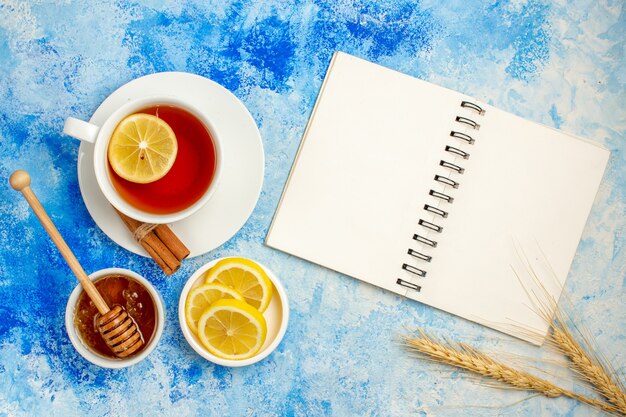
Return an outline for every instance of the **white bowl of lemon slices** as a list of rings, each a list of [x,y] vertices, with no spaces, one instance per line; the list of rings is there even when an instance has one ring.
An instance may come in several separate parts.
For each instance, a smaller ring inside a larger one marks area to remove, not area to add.
[[[280,343],[285,333],[289,318],[288,298],[284,287],[271,270],[255,261],[240,257],[227,257],[214,260],[199,268],[188,280],[182,291],[179,302],[179,320],[181,329],[185,338],[189,344],[199,355],[212,362],[223,366],[236,367],[251,365],[263,359],[273,352]]]

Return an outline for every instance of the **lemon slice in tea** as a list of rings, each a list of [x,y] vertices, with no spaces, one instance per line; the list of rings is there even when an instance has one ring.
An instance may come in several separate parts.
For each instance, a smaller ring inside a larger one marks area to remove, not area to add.
[[[162,178],[168,173],[175,161],[178,149],[175,133],[167,123],[156,116],[143,113],[137,113],[128,116],[119,123],[113,133],[108,146],[108,159],[113,171],[122,178],[135,183],[150,183]]]
[[[267,334],[267,328],[265,319],[259,311],[242,300],[228,299],[215,301],[201,316],[198,323],[198,336],[202,344],[213,354],[221,358],[239,360],[252,357],[261,349]]]

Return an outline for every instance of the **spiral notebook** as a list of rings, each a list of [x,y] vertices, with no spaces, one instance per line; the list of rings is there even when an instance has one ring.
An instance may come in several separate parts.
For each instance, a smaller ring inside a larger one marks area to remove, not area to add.
[[[609,152],[596,144],[507,113],[471,97],[420,80],[343,53],[334,54],[267,236],[267,245],[401,295],[540,345],[549,328],[536,312],[546,293],[558,300],[609,157]]]

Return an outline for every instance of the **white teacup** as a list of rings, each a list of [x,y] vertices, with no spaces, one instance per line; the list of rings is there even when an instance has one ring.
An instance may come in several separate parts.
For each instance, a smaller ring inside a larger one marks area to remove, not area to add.
[[[178,98],[165,96],[155,96],[131,101],[125,104],[112,113],[101,126],[95,125],[69,116],[65,122],[63,133],[86,142],[93,143],[95,177],[100,188],[105,197],[116,209],[130,217],[143,222],[160,224],[176,222],[190,216],[206,204],[215,191],[220,177],[223,157],[220,142],[220,136],[211,122],[205,117],[203,113],[188,103]],[[215,149],[215,171],[209,187],[200,198],[189,206],[177,212],[164,214],[151,213],[140,209],[132,205],[121,197],[113,184],[108,166],[108,158],[107,154],[109,141],[115,128],[126,116],[155,105],[172,106],[186,110],[198,119],[210,133]]]

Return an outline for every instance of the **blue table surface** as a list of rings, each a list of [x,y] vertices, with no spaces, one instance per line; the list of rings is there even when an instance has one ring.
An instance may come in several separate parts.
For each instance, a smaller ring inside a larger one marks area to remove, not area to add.
[[[398,344],[398,336],[418,323],[432,334],[470,343],[502,357],[522,356],[544,370],[558,357],[545,346],[541,349],[266,247],[263,242],[331,56],[338,49],[476,97],[521,116],[600,143],[613,151],[566,284],[567,311],[593,335],[601,351],[623,374],[626,355],[625,156],[626,113],[624,106],[626,19],[623,1],[481,1],[477,0],[369,1],[206,1],[154,0],[138,2],[58,2],[5,0],[0,3],[0,192],[2,197],[0,235],[0,415],[86,415],[373,416],[538,415],[587,416],[601,413],[566,398],[550,399],[525,392],[494,389],[446,367],[412,358]],[[241,230],[220,248],[186,262],[172,277],[165,277],[152,261],[119,248],[97,227],[83,204],[75,171],[79,143],[61,134],[63,120],[70,115],[87,119],[112,91],[136,77],[160,71],[185,71],[205,76],[225,86],[247,106],[260,129],[266,156],[264,185],[256,208]],[[35,191],[88,272],[112,266],[129,268],[146,276],[161,293],[167,306],[166,330],[156,350],[140,364],[119,371],[97,368],[80,357],[69,342],[63,323],[66,300],[77,282],[23,199],[8,186],[7,177],[18,167],[30,171]],[[204,263],[227,254],[255,258],[276,271],[290,296],[291,320],[285,338],[274,354],[254,366],[236,369],[217,366],[200,358],[186,343],[177,324],[177,299],[187,278]],[[565,386],[586,393],[565,375]]]

